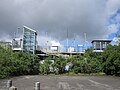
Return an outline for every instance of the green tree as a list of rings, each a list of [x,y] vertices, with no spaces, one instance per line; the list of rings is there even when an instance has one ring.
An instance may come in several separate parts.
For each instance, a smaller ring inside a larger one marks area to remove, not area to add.
[[[20,75],[32,74],[36,74],[38,73],[39,59],[38,61],[37,56],[27,53],[21,52],[14,52],[10,49],[7,49],[0,47],[0,78],[4,78],[6,77]]]
[[[72,64],[72,66],[71,71],[77,74],[78,73],[89,73],[87,74],[94,73],[101,72],[101,61],[102,63],[101,59],[102,55],[101,57],[101,53],[96,53],[92,51],[94,50],[90,49],[87,49],[83,56],[79,55],[73,56],[69,58],[69,60]]]
[[[10,49],[7,49],[0,47],[0,78],[4,78],[9,76],[10,75],[9,71],[11,70],[10,65],[11,67],[11,53],[12,53]]]
[[[113,45],[109,45],[105,50],[103,53],[103,62],[102,67],[103,65],[103,71],[108,75],[120,75],[120,45],[116,46],[118,45],[111,46]]]
[[[12,77],[14,74],[15,76],[18,75],[35,74],[39,73],[38,72],[38,69],[39,61],[36,56],[28,53],[20,52],[16,52],[12,54],[12,62],[11,69],[12,67],[11,73]]]
[[[88,66],[87,67],[86,69],[88,73],[95,73],[103,71],[102,70],[102,53],[98,52],[93,52],[93,50],[91,49],[87,49],[84,56],[86,60],[85,62],[86,62]]]
[[[49,74],[50,72],[50,67],[52,63],[51,59],[52,61],[52,59],[53,58],[49,57],[45,59],[43,63],[40,64],[39,70],[40,74]]]
[[[56,74],[61,74],[65,72],[65,68],[67,61],[66,59],[60,56],[61,57],[56,57],[54,60],[54,66],[53,64],[55,71]]]
[[[77,54],[79,55],[72,56],[68,58],[67,63],[69,63],[71,65],[70,68],[70,72],[76,73],[76,74],[81,72],[81,62],[82,58],[81,55]]]

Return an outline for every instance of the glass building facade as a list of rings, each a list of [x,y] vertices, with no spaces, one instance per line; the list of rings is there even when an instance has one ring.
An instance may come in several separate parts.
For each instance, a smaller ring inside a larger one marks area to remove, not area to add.
[[[32,29],[25,26],[23,28],[23,51],[33,53],[33,55],[36,49],[37,43],[37,35],[36,31]]]
[[[93,40],[92,42],[93,50],[104,50],[111,42],[111,40]]]

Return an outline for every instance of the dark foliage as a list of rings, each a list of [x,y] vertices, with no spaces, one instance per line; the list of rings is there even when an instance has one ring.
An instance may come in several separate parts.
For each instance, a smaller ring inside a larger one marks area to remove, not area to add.
[[[39,65],[39,61],[35,55],[30,54],[22,52],[11,52],[13,51],[9,49],[5,49],[1,47],[0,48],[0,78],[3,78],[11,76],[25,75],[30,74],[36,74],[40,73],[38,71]]]

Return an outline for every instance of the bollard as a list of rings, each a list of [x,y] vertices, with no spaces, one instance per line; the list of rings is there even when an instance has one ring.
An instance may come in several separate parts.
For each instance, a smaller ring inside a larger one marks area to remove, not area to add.
[[[34,90],[40,90],[40,82],[36,82],[34,88]]]
[[[17,88],[13,86],[8,89],[10,90],[17,90]]]
[[[12,86],[12,80],[8,80],[7,83],[7,88],[13,87]]]

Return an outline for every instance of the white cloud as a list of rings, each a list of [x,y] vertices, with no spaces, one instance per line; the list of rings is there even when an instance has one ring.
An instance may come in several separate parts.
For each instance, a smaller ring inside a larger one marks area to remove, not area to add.
[[[12,42],[12,39],[9,35],[3,34],[5,37],[1,37],[0,40],[1,41]]]
[[[84,37],[83,33],[86,32],[87,34],[87,41],[92,41],[92,39],[106,39],[111,33],[115,33],[116,31],[116,25],[114,26],[110,29],[111,25],[107,27],[106,23],[108,22],[106,21],[109,16],[115,13],[120,6],[120,1],[118,0],[0,0],[0,28],[1,38],[5,36],[1,34],[4,33],[11,35],[12,36],[18,26],[26,25],[32,27],[30,28],[35,28],[41,35],[41,32],[48,32],[48,38],[45,37],[45,35],[39,36],[39,44],[41,45],[45,45],[46,41],[48,44],[56,44],[58,45],[60,43],[59,40],[65,40],[67,37],[67,30],[69,31],[68,36],[68,37],[70,40],[75,37],[74,36],[74,35],[78,36],[80,41],[84,41]],[[54,39],[49,39],[49,36]],[[54,42],[50,42],[53,41],[53,40],[55,39],[55,41]],[[117,18],[118,21],[119,17],[119,15]],[[47,42],[47,39],[48,39],[49,42]]]
[[[52,46],[61,46],[60,42],[55,40],[52,40],[51,42]]]
[[[109,34],[116,33],[117,33],[118,29],[118,24],[111,24],[108,26]]]
[[[59,47],[59,51],[63,51],[64,49],[64,45],[60,44],[60,42],[59,41],[46,36],[38,36],[38,45],[41,45],[39,46],[44,48],[47,47],[58,46]]]
[[[120,7],[120,0],[107,0],[106,10],[107,10],[108,15],[112,15],[112,14],[116,13],[116,12]]]
[[[120,13],[118,14],[117,14],[115,18],[116,22],[120,22]]]
[[[120,13],[119,15],[118,11],[120,8],[120,0],[107,0],[106,5],[106,20],[108,20],[107,23],[109,25],[105,26],[107,27],[108,33],[106,34],[107,38],[109,35],[117,33],[119,31],[120,23],[119,25],[120,19]],[[116,42],[116,37],[114,37],[113,40],[113,42]]]

